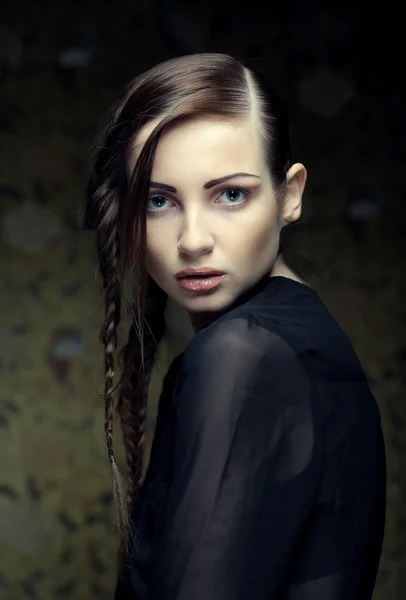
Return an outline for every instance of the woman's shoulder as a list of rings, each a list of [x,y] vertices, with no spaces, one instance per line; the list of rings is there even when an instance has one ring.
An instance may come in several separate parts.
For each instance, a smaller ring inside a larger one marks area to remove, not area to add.
[[[305,407],[309,406],[311,395],[311,382],[295,352],[283,338],[273,331],[257,323],[255,318],[247,312],[238,312],[217,320],[194,336],[184,352],[181,369],[175,391],[175,402],[185,409],[185,399],[198,396],[200,400],[187,409],[204,421],[204,415],[217,415],[219,407],[230,414],[245,410],[246,402],[260,414],[266,414],[270,410],[275,412],[289,398],[290,405]],[[269,401],[272,389],[272,402]]]
[[[331,380],[356,381],[365,379],[364,370],[349,337],[314,290],[298,285],[296,292],[287,298],[287,302],[268,302],[252,303],[250,307],[250,318],[259,326],[282,338],[292,349],[303,364],[308,372],[319,379]]]
[[[366,380],[362,366],[348,337],[314,290],[298,283],[294,285],[284,283],[276,288],[273,281],[267,288],[244,304],[225,314],[195,336],[188,345],[188,353],[201,355],[222,357],[225,353],[250,357],[260,357],[271,361],[290,356],[300,361],[312,377],[330,380]]]

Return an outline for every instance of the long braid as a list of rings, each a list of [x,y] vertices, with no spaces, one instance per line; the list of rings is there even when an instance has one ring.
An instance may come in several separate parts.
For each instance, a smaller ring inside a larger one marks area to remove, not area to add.
[[[121,316],[121,279],[129,251],[127,247],[132,238],[123,223],[124,216],[120,202],[125,193],[126,185],[121,176],[119,167],[120,155],[111,156],[109,138],[113,128],[107,128],[95,158],[94,169],[88,184],[88,204],[85,217],[86,226],[97,228],[97,244],[100,267],[103,280],[105,307],[105,318],[101,336],[104,347],[105,379],[105,433],[109,459],[111,464],[113,481],[113,522],[120,535],[120,559],[121,567],[128,556],[131,540],[131,508],[142,481],[146,439],[148,386],[158,346],[165,328],[165,310],[167,296],[142,269],[135,295],[134,319],[124,351],[123,369],[117,406],[115,404],[115,357],[118,341],[117,331]],[[113,448],[113,425],[116,408],[121,420],[128,473],[128,483],[123,479],[117,465]],[[145,259],[138,234],[135,251],[140,253],[141,266]]]
[[[113,430],[115,403],[115,353],[117,348],[118,338],[117,331],[121,316],[121,292],[119,274],[119,210],[117,196],[106,181],[96,192],[100,205],[105,209],[100,211],[101,216],[97,232],[97,241],[100,270],[102,274],[105,306],[105,319],[100,335],[104,348],[105,381],[104,386],[105,408],[105,433],[109,459],[111,464],[113,484],[113,520],[123,539],[127,539],[129,527],[126,508],[126,484],[119,471],[116,461],[113,446]]]

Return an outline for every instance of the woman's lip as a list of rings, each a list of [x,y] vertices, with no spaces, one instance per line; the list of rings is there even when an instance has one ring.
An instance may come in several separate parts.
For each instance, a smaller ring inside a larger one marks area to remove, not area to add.
[[[184,289],[191,292],[203,292],[212,290],[219,286],[222,282],[225,276],[225,273],[212,275],[191,277],[191,276],[179,278],[177,280],[178,285]]]

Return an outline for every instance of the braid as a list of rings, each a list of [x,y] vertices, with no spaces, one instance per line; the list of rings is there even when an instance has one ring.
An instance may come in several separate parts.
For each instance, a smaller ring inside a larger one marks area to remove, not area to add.
[[[117,193],[107,180],[93,193],[99,207],[99,220],[97,230],[97,242],[100,270],[102,275],[105,307],[105,319],[100,335],[104,348],[105,379],[104,384],[105,412],[105,432],[108,454],[112,469],[113,487],[113,516],[114,524],[120,535],[120,570],[123,566],[129,552],[131,537],[131,510],[134,499],[142,483],[143,461],[146,439],[148,386],[158,346],[165,330],[165,310],[167,296],[149,277],[144,316],[141,308],[137,305],[136,318],[130,329],[128,341],[123,350],[124,362],[117,408],[122,424],[124,444],[128,469],[128,484],[121,475],[115,457],[113,445],[113,427],[115,412],[115,358],[118,342],[118,328],[121,318],[120,253],[119,225],[120,217]]]
[[[116,461],[113,448],[113,433],[115,388],[114,384],[115,368],[114,358],[117,347],[117,331],[121,316],[121,292],[119,274],[119,237],[118,233],[119,221],[119,213],[117,196],[107,182],[100,186],[95,194],[103,208],[97,232],[97,241],[100,270],[102,274],[105,306],[105,319],[100,335],[104,348],[105,381],[104,386],[105,410],[105,432],[108,454],[112,469],[113,487],[113,517],[115,526],[125,538],[127,534],[128,525],[126,515],[125,492],[125,482],[121,476]]]
[[[120,281],[126,257],[125,252],[126,242],[122,211],[119,204],[121,184],[114,179],[114,164],[106,155],[107,142],[100,147],[96,158],[94,171],[88,185],[88,203],[86,219],[96,230],[97,245],[100,271],[103,279],[105,310],[105,319],[100,335],[104,348],[105,381],[104,386],[105,408],[105,432],[108,454],[112,469],[113,487],[113,523],[120,535],[120,561],[122,566],[128,554],[131,538],[131,510],[134,499],[142,483],[143,467],[146,439],[148,386],[158,347],[165,328],[165,310],[167,295],[146,275],[139,278],[134,315],[134,321],[130,329],[128,341],[123,350],[124,361],[117,407],[115,401],[115,358],[118,342],[118,328],[121,318],[121,288]],[[121,420],[128,473],[128,482],[121,476],[115,457],[113,446],[113,427],[116,408]],[[135,249],[140,252],[139,259],[143,265],[142,244]]]

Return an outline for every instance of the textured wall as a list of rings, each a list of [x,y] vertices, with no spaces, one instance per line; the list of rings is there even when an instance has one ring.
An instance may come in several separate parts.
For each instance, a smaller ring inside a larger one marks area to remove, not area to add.
[[[0,245],[0,416],[1,438],[0,483],[0,594],[1,600],[111,598],[114,574],[114,538],[111,530],[109,469],[103,434],[101,352],[97,334],[103,313],[95,274],[92,234],[79,231],[77,224],[92,137],[101,113],[117,95],[117,88],[138,72],[170,54],[148,13],[139,7],[125,6],[114,16],[105,5],[43,2],[10,4],[6,17],[7,29],[0,30],[0,198],[1,238]],[[315,287],[352,340],[365,367],[381,409],[387,446],[389,483],[387,532],[375,600],[394,600],[405,596],[406,525],[405,444],[406,410],[403,397],[406,353],[405,332],[405,282],[401,268],[405,249],[404,183],[398,169],[397,120],[401,103],[396,91],[374,74],[365,51],[352,56],[357,44],[346,13],[334,15],[309,12],[288,19],[281,13],[276,20],[247,19],[243,33],[236,18],[215,25],[216,49],[234,51],[243,47],[263,55],[270,77],[292,107],[295,156],[309,167],[309,183],[305,199],[308,224],[295,230],[294,245],[309,256],[315,268]],[[202,8],[194,19],[192,14],[176,13],[180,41],[201,48],[205,13]],[[164,345],[160,365],[151,385],[151,423],[153,428],[154,404],[170,350]]]

